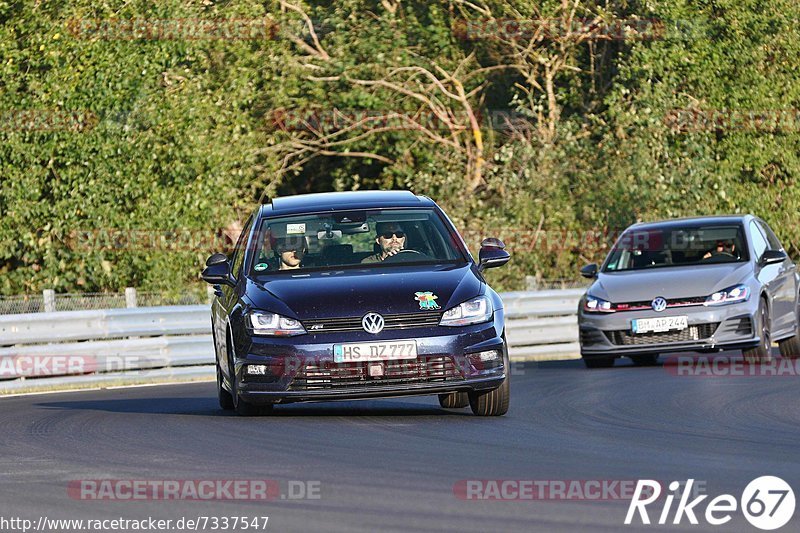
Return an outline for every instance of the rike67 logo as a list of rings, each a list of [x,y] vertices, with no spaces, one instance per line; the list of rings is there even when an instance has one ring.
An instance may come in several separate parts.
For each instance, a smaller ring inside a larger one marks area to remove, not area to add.
[[[664,525],[669,521],[674,499],[679,499],[670,523],[679,525],[684,517],[693,525],[699,524],[698,514],[710,525],[722,525],[732,521],[732,515],[739,507],[750,524],[761,530],[775,530],[788,523],[795,511],[795,496],[791,487],[783,479],[773,476],[762,476],[751,481],[744,490],[739,501],[731,494],[718,495],[706,503],[704,514],[700,512],[702,503],[709,495],[700,495],[691,500],[694,479],[688,479],[685,485],[675,480],[669,484],[669,493],[665,496],[663,507],[658,517],[657,524]],[[638,480],[624,523],[630,525],[637,514],[642,524],[652,524],[647,506],[659,500],[662,491],[661,484],[654,480]],[[678,493],[682,486],[682,492]]]

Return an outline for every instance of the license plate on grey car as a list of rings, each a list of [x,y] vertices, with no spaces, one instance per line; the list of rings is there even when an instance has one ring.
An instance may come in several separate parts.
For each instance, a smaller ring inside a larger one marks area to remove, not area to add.
[[[688,316],[670,316],[644,319],[636,319],[632,320],[632,332],[635,334],[640,333],[659,332],[663,332],[675,330],[682,330],[688,328]]]

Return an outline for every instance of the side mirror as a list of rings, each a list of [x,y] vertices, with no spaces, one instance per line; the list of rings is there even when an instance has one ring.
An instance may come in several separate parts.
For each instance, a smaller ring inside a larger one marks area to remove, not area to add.
[[[208,257],[206,263],[206,267],[211,266],[219,264],[228,262],[228,258],[225,254],[221,253],[215,253]]]
[[[580,272],[583,277],[593,279],[597,277],[598,271],[598,265],[593,263],[594,264],[589,264],[581,268]]]
[[[766,250],[759,261],[760,265],[764,266],[772,264],[782,263],[787,257],[787,255],[784,251],[778,250]]]
[[[230,270],[231,266],[226,255],[219,253],[215,253],[207,259],[206,266],[201,275],[202,279],[208,283],[214,285],[218,285],[225,284],[233,286],[234,282]]]
[[[510,260],[510,255],[505,249],[505,245],[500,239],[492,238],[487,238],[482,241],[479,256],[479,271],[504,265]]]

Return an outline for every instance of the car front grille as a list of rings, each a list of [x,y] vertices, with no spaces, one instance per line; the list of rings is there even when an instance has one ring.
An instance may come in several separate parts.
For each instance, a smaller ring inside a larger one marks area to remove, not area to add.
[[[592,329],[579,329],[580,338],[580,343],[582,346],[586,346],[598,344],[602,344],[604,340],[602,333],[598,330]]]
[[[617,311],[631,311],[652,309],[652,300],[641,301],[618,303],[613,303],[613,309]],[[708,297],[704,296],[703,297],[681,298],[666,300],[667,304],[667,308],[683,307],[703,305]]]
[[[605,331],[604,333],[610,342],[615,345],[648,345],[679,342],[689,342],[699,340],[706,339],[712,336],[719,325],[718,321],[717,323],[711,323],[692,325],[681,331],[655,332],[637,334],[633,334],[628,330]]]
[[[441,312],[437,311],[426,311],[426,312],[399,314],[391,314],[383,315],[384,321],[384,330],[399,329],[422,328],[437,326],[441,318]],[[355,331],[363,331],[362,320],[362,316],[353,317],[331,318],[303,321],[304,328],[310,333],[340,332]]]
[[[752,336],[753,332],[753,328],[752,319],[748,316],[730,319],[722,323],[721,332],[745,336]]]
[[[369,363],[335,363],[328,361],[316,361],[305,365],[298,372],[290,385],[289,390],[299,391],[318,390],[328,390],[340,388],[354,388],[398,384],[428,383],[462,381],[464,377],[449,356],[428,356],[411,360],[383,361],[384,369],[382,377],[370,377],[368,369]]]

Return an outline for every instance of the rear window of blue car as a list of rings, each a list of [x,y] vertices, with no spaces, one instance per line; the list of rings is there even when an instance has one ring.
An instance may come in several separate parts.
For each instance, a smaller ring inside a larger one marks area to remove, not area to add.
[[[452,263],[466,263],[466,258],[439,215],[432,209],[378,209],[370,210],[345,211],[264,219],[254,240],[253,253],[250,270],[252,275],[268,275],[283,271],[313,271],[346,268]]]
[[[620,238],[606,260],[604,271],[610,272],[680,266],[743,262],[750,260],[742,225],[693,225],[691,226],[672,226],[662,229],[633,229],[625,232]]]

